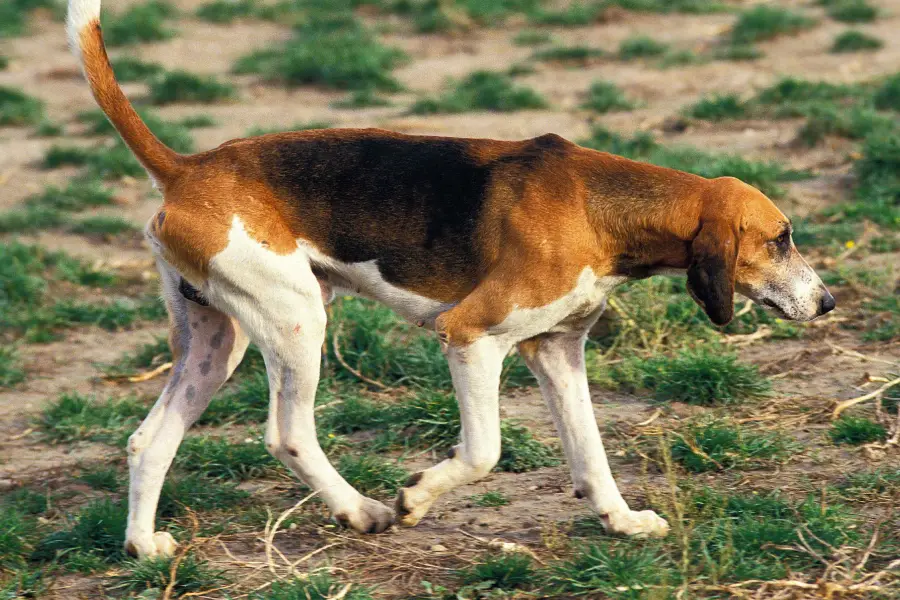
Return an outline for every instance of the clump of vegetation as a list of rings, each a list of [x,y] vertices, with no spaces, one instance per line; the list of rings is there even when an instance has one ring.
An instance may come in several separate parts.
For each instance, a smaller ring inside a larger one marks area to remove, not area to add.
[[[24,566],[34,540],[34,525],[16,507],[8,506],[0,506],[0,572]]]
[[[45,9],[54,10],[58,8],[56,0],[8,0],[0,4],[0,38],[19,36],[27,32],[27,19],[32,12],[38,9]]]
[[[201,474],[213,478],[220,478],[242,481],[261,476],[270,471],[279,469],[280,465],[269,453],[260,439],[256,437],[240,442],[231,442],[223,437],[203,436],[189,436],[184,440],[175,459],[174,465],[185,472]]]
[[[111,47],[166,40],[174,36],[176,32],[167,26],[167,21],[178,14],[174,6],[162,0],[152,0],[145,3],[133,5],[127,10],[120,14],[103,13],[102,21],[104,39],[106,44]]]
[[[535,46],[550,43],[553,39],[552,34],[548,31],[532,29],[528,29],[518,32],[513,39],[513,43],[520,46]]]
[[[537,51],[531,56],[535,60],[573,65],[585,65],[605,55],[604,51],[600,49],[581,45],[573,46],[557,46]]]
[[[844,415],[833,423],[828,433],[834,443],[857,445],[879,441],[883,441],[887,436],[887,431],[884,426],[868,418]]]
[[[840,34],[836,37],[830,50],[833,53],[847,53],[867,51],[874,51],[883,47],[884,43],[881,39],[857,30],[849,30]]]
[[[535,575],[531,557],[526,554],[513,552],[496,555],[492,554],[481,557],[476,563],[466,568],[460,570],[456,573],[465,587],[458,593],[458,597],[471,597],[466,594],[465,590],[476,591],[483,593],[490,591],[494,594],[505,592],[511,592],[532,587]]]
[[[774,38],[781,35],[790,34],[812,27],[816,24],[816,20],[802,14],[777,6],[761,4],[742,12],[733,26],[731,32],[731,43],[736,44],[749,44]]]
[[[253,592],[248,596],[248,600],[328,600],[339,596],[345,600],[373,600],[371,593],[365,586],[353,585],[349,587],[344,583],[336,581],[326,572],[310,573],[307,577],[275,581],[267,590]]]
[[[841,496],[852,500],[863,499],[874,496],[886,495],[890,496],[900,491],[900,469],[893,470],[886,468],[849,474],[837,483],[835,487]]]
[[[694,118],[713,121],[718,121],[741,118],[746,116],[748,111],[747,106],[740,98],[737,94],[718,94],[704,99],[702,99],[688,109],[687,114]]]
[[[625,40],[620,44],[618,52],[618,57],[622,60],[626,61],[640,58],[657,57],[664,54],[668,51],[669,46],[650,37],[646,36],[635,36]]]
[[[116,216],[95,216],[82,219],[71,225],[68,229],[70,232],[90,236],[99,236],[106,239],[127,233],[133,233],[139,230],[137,226],[126,219]]]
[[[112,492],[117,492],[121,486],[121,481],[118,469],[112,466],[106,466],[100,465],[83,470],[77,477],[78,480],[85,483],[95,489]]]
[[[874,6],[870,5],[866,0],[820,0],[820,4],[825,5],[828,15],[832,18],[839,21],[850,23],[870,22],[875,20],[879,13],[878,9]]]
[[[82,395],[76,392],[62,394],[47,405],[37,418],[36,423],[49,442],[64,443],[81,440],[121,443],[137,426],[140,421],[147,413],[147,405],[133,397],[118,399],[110,398],[104,401],[98,401],[95,397]]]
[[[592,83],[582,107],[600,113],[604,113],[616,110],[629,110],[634,107],[634,103],[627,99],[621,89],[611,82],[603,81],[596,81]]]
[[[337,470],[352,486],[365,495],[374,495],[385,496],[394,495],[409,477],[409,473],[392,461],[386,460],[376,455],[370,454],[357,456],[350,454],[342,454],[338,461]]]
[[[695,350],[684,350],[672,356],[654,356],[644,359],[632,359],[613,369],[614,377],[620,384],[639,389],[648,389],[658,401],[674,401],[705,405],[730,404],[767,395],[771,388],[769,381],[760,375],[756,366],[740,363],[735,355],[722,352],[719,348],[712,349],[702,347]]]
[[[602,19],[606,8],[602,3],[582,2],[574,2],[562,9],[558,10],[542,7],[538,7],[529,13],[529,19],[533,24],[566,27],[575,27],[589,25]]]
[[[213,568],[208,562],[200,559],[194,553],[190,553],[180,558],[176,566],[171,557],[155,557],[144,560],[127,560],[121,565],[122,573],[116,577],[115,582],[111,589],[122,590],[132,593],[139,593],[151,590],[162,593],[172,583],[171,593],[175,596],[216,588],[227,581],[224,571]]]
[[[214,76],[203,77],[180,70],[165,73],[151,81],[149,89],[151,102],[158,105],[162,105],[181,102],[212,103],[233,98],[236,93],[234,87],[229,84],[221,82]]]
[[[670,448],[672,458],[690,471],[699,472],[734,468],[741,469],[759,468],[785,459],[798,447],[779,432],[752,432],[736,424],[723,420],[709,420],[704,422],[692,424],[684,428],[672,442]]]
[[[42,101],[19,90],[8,86],[0,86],[0,126],[37,125],[45,119],[44,106]]]
[[[316,84],[335,89],[375,89],[393,91],[400,89],[400,85],[391,74],[392,70],[408,59],[401,50],[384,46],[361,24],[355,20],[343,27],[327,21],[311,21],[299,27],[294,38],[276,48],[256,51],[239,59],[235,66],[235,73],[257,73],[268,80],[280,82],[292,86],[308,84]]]
[[[333,102],[331,106],[335,108],[348,109],[355,109],[391,106],[391,101],[377,94],[376,89],[368,88],[351,92],[347,97],[341,100]]]
[[[718,60],[743,61],[755,60],[762,57],[764,54],[761,50],[752,44],[746,43],[739,44],[737,43],[726,43],[716,48],[713,53],[713,57]]]
[[[103,566],[108,561],[118,562],[125,558],[122,541],[125,537],[127,514],[127,508],[123,502],[114,502],[108,499],[102,499],[90,503],[82,508],[77,514],[70,517],[66,528],[46,535],[35,546],[30,559],[43,562],[54,560],[75,570],[90,571]]]
[[[297,122],[287,127],[275,127],[269,128],[257,126],[250,129],[247,133],[248,136],[258,136],[276,133],[280,133],[296,131],[303,131],[317,129],[326,129],[332,126],[332,123],[324,121]]]
[[[551,448],[533,437],[530,431],[525,427],[504,421],[501,425],[501,456],[495,470],[510,472],[523,472],[545,467],[555,466],[559,464],[558,454]]]
[[[22,366],[22,362],[16,347],[12,345],[0,344],[0,389],[14,386],[25,380],[25,372]]]
[[[113,69],[118,81],[123,82],[149,81],[155,77],[160,75],[164,72],[164,68],[158,63],[146,62],[134,57],[124,56],[112,60]]]
[[[176,468],[166,476],[157,509],[158,517],[164,519],[179,517],[187,514],[189,509],[196,511],[208,511],[226,509],[246,504],[251,495],[247,492],[237,488],[238,483],[220,479],[215,479],[196,473],[184,473]]]
[[[438,98],[419,100],[409,110],[414,114],[457,113],[478,110],[486,110],[500,112],[510,112],[520,110],[545,108],[547,104],[543,97],[529,88],[515,85],[506,75],[485,71],[476,71],[455,84],[453,89]]]
[[[213,0],[202,5],[196,10],[195,14],[199,19],[210,22],[220,24],[230,23],[237,19],[251,17],[257,14],[258,8],[256,0]]]
[[[588,545],[576,549],[574,556],[551,565],[548,572],[546,588],[556,594],[578,595],[603,593],[615,597],[628,597],[620,595],[621,590],[642,590],[647,586],[661,583],[674,578],[673,565],[667,558],[657,550],[648,546],[617,547],[606,545]]]
[[[497,507],[509,504],[509,500],[502,492],[496,491],[489,491],[489,492],[470,497],[476,505],[484,507]]]

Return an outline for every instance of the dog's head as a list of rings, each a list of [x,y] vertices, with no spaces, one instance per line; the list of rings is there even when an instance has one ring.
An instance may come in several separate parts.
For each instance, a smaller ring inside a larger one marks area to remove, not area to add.
[[[726,325],[734,316],[733,294],[737,291],[759,304],[770,308],[783,318],[799,321],[809,321],[830,311],[835,307],[835,301],[818,276],[800,255],[791,238],[792,229],[789,219],[760,191],[734,178],[722,178],[711,181],[702,198],[699,228],[691,244],[690,260],[687,273],[689,292],[715,324]]]

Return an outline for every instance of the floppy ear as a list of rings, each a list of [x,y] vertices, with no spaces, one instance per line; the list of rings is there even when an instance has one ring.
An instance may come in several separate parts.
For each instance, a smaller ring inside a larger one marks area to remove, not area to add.
[[[687,273],[687,286],[691,295],[716,325],[724,325],[730,322],[734,315],[734,306],[735,270],[739,244],[737,227],[720,219],[715,219],[702,224],[700,231],[693,241],[691,247],[691,260]]]

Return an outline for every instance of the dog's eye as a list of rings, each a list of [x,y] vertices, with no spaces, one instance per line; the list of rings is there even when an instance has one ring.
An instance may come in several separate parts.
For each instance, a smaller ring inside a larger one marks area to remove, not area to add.
[[[790,241],[790,235],[791,237],[790,231],[785,231],[775,239],[775,243],[780,247],[784,247],[788,245]]]

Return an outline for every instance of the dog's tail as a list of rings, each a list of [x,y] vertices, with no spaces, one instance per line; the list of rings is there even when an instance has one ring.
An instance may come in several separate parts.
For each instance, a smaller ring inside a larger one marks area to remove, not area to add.
[[[117,130],[125,143],[160,186],[164,186],[181,168],[184,158],[162,143],[147,127],[122,91],[114,75],[106,50],[100,26],[100,0],[69,0],[66,26],[69,43],[73,52],[78,57],[97,103]]]

